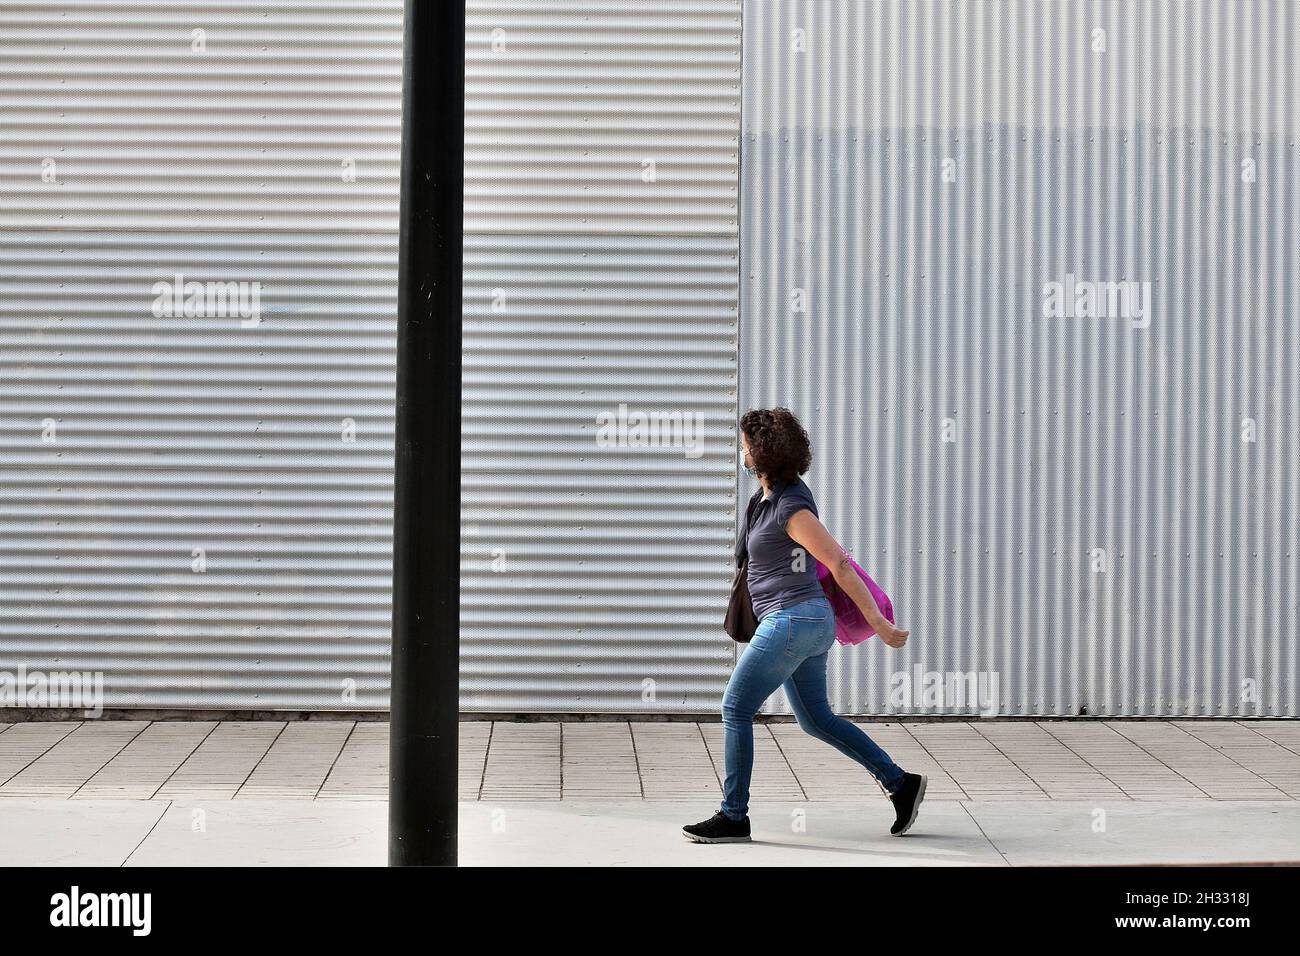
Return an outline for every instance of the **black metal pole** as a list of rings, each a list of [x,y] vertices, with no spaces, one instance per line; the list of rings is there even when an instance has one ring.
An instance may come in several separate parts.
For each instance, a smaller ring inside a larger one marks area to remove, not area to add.
[[[457,757],[459,702],[459,574],[464,60],[465,0],[405,1],[396,399],[392,672],[390,704],[389,866],[457,865]]]

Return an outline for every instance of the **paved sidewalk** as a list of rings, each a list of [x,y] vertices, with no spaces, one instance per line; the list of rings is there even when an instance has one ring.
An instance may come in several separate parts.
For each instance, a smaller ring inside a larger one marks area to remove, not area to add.
[[[1300,794],[1300,721],[1169,720],[1007,720],[961,722],[855,721],[904,768],[930,776],[927,800],[1023,800],[1154,801],[1181,800],[1295,801]],[[380,721],[93,721],[0,723],[0,798],[176,800],[271,799],[387,799],[388,724]],[[722,726],[715,722],[460,722],[459,797],[464,801],[627,800],[708,802],[719,799],[724,771]],[[757,724],[751,802],[882,799],[882,791],[862,767],[791,723]]]
[[[702,847],[684,840],[679,827],[712,814],[722,793],[722,726],[713,722],[461,722],[459,839],[461,865],[972,865],[1272,862],[1300,861],[1300,721],[999,721],[951,723],[861,721],[861,725],[904,766],[930,775],[929,793],[915,828],[902,840],[887,835],[893,809],[862,767],[788,723],[757,725],[751,812],[753,844]],[[86,721],[0,725],[0,840],[8,865],[385,865],[388,728],[385,722]]]
[[[460,865],[679,866],[901,866],[979,866],[1252,863],[1300,862],[1300,817],[1294,802],[1152,801],[927,801],[910,833],[900,838],[887,835],[893,809],[884,800],[766,801],[751,808],[752,844],[708,846],[686,841],[680,827],[710,815],[715,803],[658,800],[466,801],[459,804],[458,844]],[[0,801],[0,845],[10,866],[381,866],[386,864],[387,804],[372,800],[59,800],[16,798]]]

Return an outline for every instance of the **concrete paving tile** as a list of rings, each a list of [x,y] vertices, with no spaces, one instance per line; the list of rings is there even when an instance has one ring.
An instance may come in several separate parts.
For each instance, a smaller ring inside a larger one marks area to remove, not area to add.
[[[1011,865],[1079,865],[1165,863],[1204,863],[1238,861],[1300,861],[1300,817],[1293,803],[1187,801],[1167,800],[1157,803],[1101,801],[1084,803],[1054,801],[1044,804],[973,802],[965,805],[986,836]]]
[[[168,807],[160,820],[126,862],[125,866],[385,866],[387,861],[387,801],[276,800],[241,799],[237,800],[177,800]]]
[[[1110,722],[1039,721],[1038,725],[1048,732],[1132,799],[1182,799],[1207,798],[1207,794],[1133,741],[1113,728]]]
[[[1203,742],[1235,763],[1257,775],[1271,786],[1292,797],[1296,796],[1296,781],[1300,779],[1300,753],[1290,749],[1238,722],[1215,720],[1211,721],[1172,721],[1176,727]]]
[[[87,721],[63,736],[52,746],[23,769],[9,778],[0,788],[5,796],[66,798],[71,796],[149,725],[149,721]]]
[[[82,725],[83,721],[31,721],[12,724],[0,735],[0,796],[4,795],[3,785],[69,734]]]
[[[1300,751],[1300,720],[1295,719],[1277,720],[1248,720],[1242,719],[1234,721],[1236,725],[1267,738],[1294,751]]]
[[[336,798],[386,800],[388,792],[389,749],[390,741],[388,722],[358,721],[332,767],[316,798]]]
[[[150,799],[218,725],[216,721],[185,721],[181,722],[152,722],[105,764],[71,796],[75,799]]]
[[[721,797],[721,784],[714,766],[714,758],[699,725],[692,723],[662,722],[630,722],[629,727],[633,736],[644,793],[647,799],[659,799]]]
[[[10,798],[0,801],[0,843],[4,866],[75,866],[116,867],[121,865],[161,818],[167,803],[142,800],[77,801],[42,798]]]
[[[920,723],[907,726],[909,731],[967,796],[986,795],[991,788],[1005,787],[1016,793],[1027,793],[1039,789],[1033,780],[1027,775],[969,722],[947,722],[943,723]]]
[[[165,783],[157,790],[155,797],[163,799],[232,799],[287,724],[280,721],[223,721],[213,730]]]
[[[482,799],[561,799],[560,777],[561,773],[560,726],[558,722],[524,722],[496,721],[492,730],[492,744],[488,754],[482,789]]]
[[[1114,729],[1213,799],[1277,799],[1286,796],[1267,781],[1232,759],[1222,751],[1211,746],[1203,739],[1166,722],[1115,722]]]
[[[562,793],[564,799],[603,798],[633,798],[642,796],[640,778],[632,734],[628,724],[621,722],[578,722],[562,724]]]
[[[236,799],[277,798],[292,797],[314,799],[355,726],[355,721],[335,721],[313,720],[287,724],[236,793]]]
[[[981,721],[970,725],[987,739],[1032,781],[1047,797],[1067,799],[1081,795],[1098,799],[1123,799],[1125,795],[1117,786],[1038,724],[1029,722],[1002,723]]]

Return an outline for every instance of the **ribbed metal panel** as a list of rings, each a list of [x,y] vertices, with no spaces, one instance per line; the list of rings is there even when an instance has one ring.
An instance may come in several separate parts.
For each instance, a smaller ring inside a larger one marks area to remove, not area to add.
[[[0,574],[0,669],[102,671],[108,707],[366,708],[386,705],[390,621],[394,353],[401,70],[401,3],[187,4],[181,3],[0,3],[0,180],[0,309],[5,371],[0,384]],[[154,283],[177,281],[260,283],[260,321],[247,325],[236,316],[154,316]]]
[[[810,480],[828,525],[885,587],[913,637],[901,652],[874,642],[833,653],[832,704],[850,713],[973,713],[948,701],[890,702],[894,674],[924,672],[997,675],[1000,713],[1036,715],[1296,715],[1297,541],[1300,447],[1297,316],[1300,312],[1300,93],[1294,61],[1300,23],[1289,0],[1149,2],[746,1],[742,203],[742,408],[787,403],[806,419],[816,447]],[[1071,275],[1087,280],[1151,282],[1149,325],[1142,319],[1045,316],[1046,287]]]
[[[401,4],[392,2],[170,3],[152,1],[23,3],[7,0],[0,7],[5,35],[0,54],[3,72],[5,228],[44,231],[63,229],[284,233],[297,235],[387,233],[394,231],[400,130]],[[344,181],[346,162],[355,164],[355,181]],[[55,183],[41,176],[52,161]]]
[[[656,0],[631,4],[613,0],[469,0],[467,15],[466,77],[467,81],[465,224],[466,231],[646,235],[734,235],[736,231],[737,145],[740,102],[740,0]]]
[[[473,711],[696,712],[716,709],[734,649],[722,631],[734,520],[738,274],[737,171],[740,112],[740,6],[738,0],[678,0],[632,4],[588,2],[472,3],[467,31],[465,311],[462,706]],[[618,415],[622,404],[628,413],[699,415],[705,429],[698,457],[681,447],[608,447],[598,440],[598,415]]]
[[[103,671],[108,707],[385,708],[390,624],[393,389],[401,58],[401,3],[183,4],[0,3],[0,244],[0,322],[4,370],[0,416],[0,669]],[[718,632],[734,503],[737,134],[739,126],[739,10],[737,2],[474,4],[467,33],[463,707],[470,710],[703,709],[716,701],[732,651]],[[704,454],[598,446],[596,415],[624,404],[643,411],[698,412],[706,417]],[[154,316],[155,282],[261,282],[261,318]]]

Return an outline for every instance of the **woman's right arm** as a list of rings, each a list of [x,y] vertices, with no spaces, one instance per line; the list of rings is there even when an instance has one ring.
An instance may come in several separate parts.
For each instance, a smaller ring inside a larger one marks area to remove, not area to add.
[[[900,647],[904,645],[910,632],[899,628],[889,621],[880,610],[866,584],[853,568],[847,554],[815,515],[809,509],[801,509],[789,518],[786,527],[788,536],[803,547],[831,571],[837,584],[845,591],[859,608],[874,631],[891,647]]]

